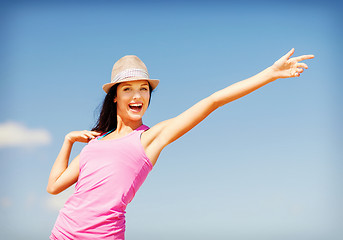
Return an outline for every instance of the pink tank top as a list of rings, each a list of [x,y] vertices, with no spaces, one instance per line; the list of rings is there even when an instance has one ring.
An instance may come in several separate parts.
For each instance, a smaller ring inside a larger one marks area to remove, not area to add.
[[[51,234],[50,239],[80,239],[84,240],[93,239],[111,240],[116,239],[123,240],[125,231],[125,211],[126,207],[131,201],[153,167],[145,153],[140,138],[142,132],[150,128],[143,125],[120,139],[106,140],[100,140],[96,138],[92,140],[85,146],[81,152],[79,161],[80,169],[79,177],[75,187],[75,193],[69,198],[60,212]]]

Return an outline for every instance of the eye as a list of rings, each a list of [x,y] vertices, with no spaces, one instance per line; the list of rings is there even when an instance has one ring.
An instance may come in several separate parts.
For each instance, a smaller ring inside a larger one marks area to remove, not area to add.
[[[128,87],[126,87],[122,90],[125,91],[129,91],[131,89]]]
[[[148,88],[146,87],[142,87],[141,90],[144,91],[148,91]]]

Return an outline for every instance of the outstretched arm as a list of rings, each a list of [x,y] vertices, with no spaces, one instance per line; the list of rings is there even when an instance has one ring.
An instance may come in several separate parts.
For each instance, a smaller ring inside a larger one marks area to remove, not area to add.
[[[174,118],[162,122],[156,125],[146,132],[142,141],[148,156],[153,163],[154,164],[157,160],[159,154],[163,148],[183,135],[190,130],[204,119],[217,108],[244,96],[271,82],[272,82],[279,78],[299,77],[303,70],[308,68],[305,63],[300,63],[300,61],[313,58],[313,55],[306,55],[290,58],[294,52],[294,48],[278,60],[271,66],[254,76],[231,85],[221,90],[202,100],[181,114]]]
[[[214,97],[214,101],[218,107],[226,104],[244,96],[252,92],[269,83],[281,78],[299,77],[302,72],[309,67],[304,63],[298,62],[304,60],[314,58],[314,55],[305,55],[297,57],[290,58],[294,52],[294,49],[291,50],[277,61],[270,67],[252,77],[249,78],[231,85],[228,87],[213,94],[211,97]]]

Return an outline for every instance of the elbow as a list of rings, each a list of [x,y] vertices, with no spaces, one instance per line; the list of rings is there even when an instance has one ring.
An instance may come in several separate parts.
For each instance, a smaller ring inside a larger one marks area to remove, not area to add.
[[[56,188],[52,187],[54,186],[49,186],[49,184],[46,189],[49,194],[56,195],[59,193]]]
[[[217,93],[215,93],[210,96],[210,97],[212,105],[213,110],[214,110],[224,105],[220,99]]]

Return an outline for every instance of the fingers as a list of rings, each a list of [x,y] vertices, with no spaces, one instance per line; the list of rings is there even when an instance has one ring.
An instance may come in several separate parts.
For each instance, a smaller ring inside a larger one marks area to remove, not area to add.
[[[93,131],[91,131],[89,132],[96,136],[101,135],[101,133],[99,132]]]
[[[96,138],[94,137],[99,135],[101,134],[91,131],[86,131],[85,130],[84,135],[89,136],[87,137],[92,139],[93,138]]]
[[[303,68],[308,69],[308,66],[304,63],[297,63],[296,67],[297,66],[299,68]]]
[[[294,74],[295,77],[299,77],[300,76],[300,72],[301,73],[305,70],[303,69],[308,69],[308,66],[304,63],[297,63],[296,65],[297,69],[296,67]]]
[[[93,139],[97,136],[101,135],[101,133],[93,131],[90,131],[85,130],[81,131],[75,131],[71,132],[66,135],[66,139],[73,143],[77,141],[78,142],[88,142],[92,139]]]
[[[301,73],[305,70],[302,68],[296,68],[295,70],[291,75],[294,77],[299,77],[300,76],[300,72]]]
[[[90,140],[95,138],[95,137],[100,135],[101,133],[96,132],[94,131],[90,131],[84,130],[83,132],[82,130],[82,134],[81,137],[86,140]]]
[[[287,59],[291,58],[289,57],[292,56],[295,50],[293,47],[287,54],[283,56],[283,58]]]
[[[314,58],[314,55],[303,55],[301,56],[292,58],[292,60],[294,60],[298,62],[305,60]]]
[[[94,131],[87,131],[87,133],[95,137],[101,135],[101,133]]]
[[[312,55],[304,55],[292,58],[292,60],[294,60],[298,62],[305,60],[314,58],[315,56],[311,54]],[[282,57],[286,59],[288,60],[293,54],[295,50],[293,47],[287,54]]]
[[[297,73],[301,73],[305,70],[302,68],[297,68],[296,71]]]
[[[294,53],[296,49],[292,48],[289,52],[282,57],[273,64],[273,68],[282,78],[295,77],[299,77],[302,72],[304,72],[304,69],[308,69],[308,68],[307,64],[300,62],[301,61],[314,58],[314,55],[304,55],[296,57],[290,58]]]

